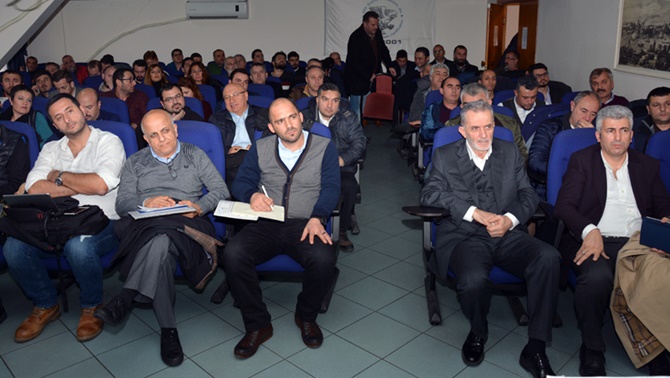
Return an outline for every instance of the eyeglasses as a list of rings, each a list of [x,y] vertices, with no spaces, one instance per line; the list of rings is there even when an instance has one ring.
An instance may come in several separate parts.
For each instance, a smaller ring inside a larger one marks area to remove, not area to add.
[[[170,173],[170,176],[174,179],[178,178],[177,177],[177,173],[176,170],[173,170],[173,160],[167,164],[168,169]]]
[[[535,77],[538,78],[544,78],[549,76],[549,73],[547,72],[540,74],[535,74]]]
[[[243,92],[235,92],[230,95],[225,96],[223,97],[226,102],[232,98],[236,98],[245,93],[247,92],[245,91],[241,91]]]
[[[135,79],[131,77],[132,78],[125,78],[119,79],[122,81],[132,81]]]
[[[168,103],[170,103],[176,100],[179,100],[184,98],[185,97],[181,94],[178,94],[173,97],[169,97],[164,99],[163,102]]]

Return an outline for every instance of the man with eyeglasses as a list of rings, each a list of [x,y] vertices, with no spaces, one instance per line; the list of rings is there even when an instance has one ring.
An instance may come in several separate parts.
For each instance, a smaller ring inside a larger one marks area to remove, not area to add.
[[[223,98],[226,106],[225,110],[217,111],[210,117],[209,122],[215,125],[220,129],[226,155],[226,182],[230,187],[236,176],[237,171],[248,151],[255,142],[257,132],[266,133],[268,121],[268,113],[267,109],[248,104],[248,92],[240,85],[233,82],[227,85],[223,91]]]
[[[175,296],[174,276],[178,261],[188,283],[198,290],[202,290],[216,269],[217,263],[216,246],[223,246],[215,238],[214,228],[207,214],[216,208],[219,201],[229,197],[229,193],[220,174],[208,156],[198,146],[178,141],[178,128],[164,110],[154,109],[147,113],[140,125],[149,147],[132,155],[123,167],[116,204],[116,211],[121,217],[115,230],[121,239],[115,260],[120,261],[120,272],[126,277],[123,289],[102,308],[95,312],[95,316],[111,326],[119,327],[128,316],[134,302],[151,303],[161,330],[160,352],[163,362],[170,367],[180,365],[183,360],[183,353],[178,334],[174,310]],[[151,208],[163,208],[175,205],[186,205],[196,210],[190,212],[135,220],[127,214],[140,206]],[[207,188],[207,194],[203,195],[203,188]]]
[[[137,139],[139,148],[143,148],[146,144],[145,140],[142,138],[141,133],[138,127],[146,111],[148,100],[147,95],[141,91],[135,91],[136,82],[132,70],[125,68],[120,68],[115,71],[113,75],[114,88],[112,91],[100,93],[100,97],[118,98],[127,104],[130,118],[130,124],[136,131]]]
[[[542,63],[536,63],[528,67],[528,74],[536,78],[539,92],[544,95],[545,105],[560,104],[564,95],[568,93],[572,92],[572,88],[562,82],[550,80],[549,74],[547,66]]]
[[[438,44],[434,46],[433,50],[434,60],[428,64],[434,65],[435,63],[447,64],[450,62],[445,58],[445,51],[443,46],[439,44]]]
[[[175,121],[181,120],[204,121],[202,117],[185,105],[185,99],[181,87],[171,83],[164,85],[161,89],[160,95],[162,108],[169,113],[172,120]]]

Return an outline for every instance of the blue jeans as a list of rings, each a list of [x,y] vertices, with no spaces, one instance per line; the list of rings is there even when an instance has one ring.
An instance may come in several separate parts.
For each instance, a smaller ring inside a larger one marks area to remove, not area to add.
[[[362,95],[350,95],[349,97],[349,101],[352,109],[358,116],[360,121],[361,119],[362,121],[362,114],[365,104],[365,102],[368,94]]]
[[[103,270],[100,257],[115,248],[119,242],[113,230],[114,221],[110,221],[108,226],[96,235],[77,236],[69,240],[63,248],[63,253],[71,269],[80,288],[80,303],[82,308],[92,308],[102,303],[103,296],[102,283],[102,276]],[[47,269],[41,260],[54,258],[56,254],[45,251],[14,238],[9,237],[2,249],[10,272],[28,297],[36,307],[45,308],[53,307],[57,302],[57,292],[54,284],[49,277]]]

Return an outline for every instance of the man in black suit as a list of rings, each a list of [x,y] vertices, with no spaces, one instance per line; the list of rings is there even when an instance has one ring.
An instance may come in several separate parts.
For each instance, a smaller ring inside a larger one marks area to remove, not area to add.
[[[560,104],[564,95],[568,93],[572,92],[572,88],[562,82],[550,80],[549,73],[546,65],[542,63],[538,63],[531,65],[528,69],[528,74],[536,78],[538,82],[539,92],[543,93],[545,105]]]
[[[395,60],[391,63],[391,67],[395,70],[396,74],[393,78],[394,82],[396,82],[401,79],[405,80],[418,79],[419,77],[419,73],[416,69],[416,63],[408,60],[408,55],[406,50],[402,49],[397,52]]]
[[[350,96],[350,101],[352,108],[357,114],[361,115],[364,98],[370,91],[370,85],[376,74],[381,73],[381,65],[383,61],[392,77],[396,75],[395,69],[391,67],[391,60],[389,51],[384,42],[381,30],[379,30],[379,15],[373,11],[369,11],[364,14],[362,25],[350,35],[347,46],[347,63],[345,67],[345,78],[347,90]]]
[[[489,104],[481,100],[468,103],[462,107],[460,132],[465,139],[436,149],[433,158],[433,168],[421,194],[421,204],[448,209],[451,215],[436,227],[436,251],[430,263],[444,279],[450,269],[457,277],[457,289],[462,312],[470,320],[471,330],[462,348],[462,358],[467,365],[476,366],[484,359],[484,346],[488,335],[487,318],[491,297],[489,272],[493,264],[528,282],[529,341],[520,356],[520,364],[536,378],[554,374],[545,352],[545,343],[551,340],[552,319],[556,308],[560,262],[559,253],[552,247],[528,235],[524,226],[538,206],[538,199],[529,182],[518,148],[512,143],[493,139],[494,121],[493,110]]]
[[[498,104],[513,110],[516,118],[520,125],[523,125],[526,118],[537,106],[544,106],[545,102],[537,98],[538,96],[538,82],[533,76],[525,75],[518,79],[514,92],[515,96]]]
[[[555,206],[555,215],[565,223],[571,235],[563,238],[560,248],[565,260],[577,274],[574,306],[582,338],[580,353],[580,372],[581,376],[605,375],[605,344],[601,332],[613,287],[614,271],[618,253],[634,232],[640,229],[642,217],[649,216],[660,218],[670,215],[670,197],[660,177],[660,166],[658,161],[631,148],[633,115],[629,108],[615,105],[600,109],[596,122],[596,137],[599,143],[576,152],[571,156]]]
[[[464,45],[459,45],[454,48],[453,53],[453,60],[446,63],[449,67],[450,71],[450,76],[454,77],[458,77],[460,74],[469,72],[474,74],[479,71],[477,67],[469,63],[467,59],[467,49]]]

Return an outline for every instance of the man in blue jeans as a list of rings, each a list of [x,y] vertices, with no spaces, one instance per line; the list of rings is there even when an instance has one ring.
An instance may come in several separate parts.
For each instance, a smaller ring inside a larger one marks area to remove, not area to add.
[[[95,338],[102,330],[102,321],[93,316],[94,311],[102,305],[102,267],[99,257],[117,246],[118,241],[113,231],[114,220],[118,218],[114,208],[121,169],[125,160],[125,151],[122,143],[118,137],[87,125],[85,117],[76,99],[68,94],[59,94],[48,101],[47,112],[54,125],[65,136],[59,140],[47,143],[42,150],[34,167],[28,175],[25,187],[30,194],[48,193],[53,197],[71,196],[79,201],[81,205],[98,205],[110,220],[109,225],[96,235],[79,235],[72,238],[64,245],[63,252],[80,288],[80,303],[82,311],[76,334],[78,341],[85,341]],[[8,238],[3,249],[10,272],[34,305],[33,311],[15,331],[16,342],[26,342],[38,336],[47,324],[60,317],[60,307],[57,301],[56,289],[41,259],[54,258],[53,254],[13,238]]]

